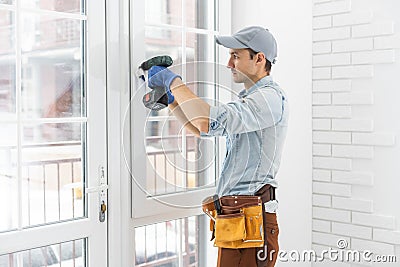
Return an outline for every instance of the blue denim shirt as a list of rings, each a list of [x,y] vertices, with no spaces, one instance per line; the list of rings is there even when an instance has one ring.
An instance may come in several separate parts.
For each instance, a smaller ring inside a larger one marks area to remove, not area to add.
[[[217,192],[218,196],[233,195],[252,195],[260,189],[264,184],[270,184],[276,188],[278,185],[276,178],[279,167],[288,124],[288,106],[287,97],[278,85],[273,81],[271,76],[266,76],[254,84],[251,88],[242,90],[239,94],[239,99],[219,106],[211,106],[210,111],[209,133],[201,133],[202,136],[225,136],[227,151],[219,179],[217,183]]]

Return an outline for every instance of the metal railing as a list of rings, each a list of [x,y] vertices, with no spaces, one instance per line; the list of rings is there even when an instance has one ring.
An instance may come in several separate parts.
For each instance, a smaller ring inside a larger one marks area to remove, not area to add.
[[[198,242],[198,232],[195,230],[198,229],[198,220],[196,215],[195,217],[186,218],[160,223],[153,225],[145,226],[135,229],[136,233],[136,258],[135,267],[178,267],[180,261],[184,267],[198,267],[198,250],[197,246]],[[182,239],[182,244],[178,241]],[[179,248],[181,244],[182,249]]]
[[[194,157],[197,150],[195,146],[192,145],[187,147],[185,151],[174,148],[163,148],[147,151],[146,153],[152,169],[147,169],[148,191],[156,195],[169,193],[180,192],[196,187],[198,183],[196,177],[191,177],[183,166],[187,166],[185,162],[190,156]],[[164,140],[179,140],[183,136],[172,135],[168,136],[152,136],[146,137],[146,145],[154,144],[158,144],[159,141]],[[190,139],[194,138],[194,135],[187,135],[185,138]],[[160,176],[163,180],[163,184],[160,183]],[[178,165],[178,157],[181,162]],[[153,188],[148,185],[151,184]],[[185,154],[184,157],[181,155]]]
[[[21,192],[22,208],[22,227],[29,227],[84,217],[83,185],[84,177],[82,166],[82,153],[81,142],[75,141],[23,145],[22,148],[23,153],[30,149],[31,159],[23,159],[21,163],[22,188]],[[5,179],[6,184],[17,180],[14,171],[10,170],[0,170],[0,179]],[[6,147],[2,145],[2,149],[10,150],[9,155],[13,154],[17,147],[13,146]],[[8,192],[6,188],[3,188],[3,194],[10,194],[10,198],[16,192]],[[1,219],[8,220],[6,216]],[[7,229],[12,230],[12,225]],[[2,223],[8,224],[6,220]]]

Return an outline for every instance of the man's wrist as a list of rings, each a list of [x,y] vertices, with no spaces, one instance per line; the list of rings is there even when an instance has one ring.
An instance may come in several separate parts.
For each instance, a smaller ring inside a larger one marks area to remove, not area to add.
[[[178,76],[176,77],[172,80],[172,81],[170,85],[170,91],[172,92],[178,88],[179,87],[183,85],[183,83],[181,79],[182,78]]]

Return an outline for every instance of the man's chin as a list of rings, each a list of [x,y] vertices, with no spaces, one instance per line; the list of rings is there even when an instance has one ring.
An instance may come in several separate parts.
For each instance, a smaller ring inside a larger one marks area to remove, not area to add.
[[[233,75],[233,79],[234,83],[242,83],[243,82],[237,75],[233,74],[232,77]]]

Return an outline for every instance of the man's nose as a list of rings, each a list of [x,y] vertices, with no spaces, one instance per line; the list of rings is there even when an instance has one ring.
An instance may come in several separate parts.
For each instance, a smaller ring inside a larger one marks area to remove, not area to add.
[[[233,70],[234,66],[234,65],[231,59],[228,61],[227,67],[230,68],[232,68]]]

